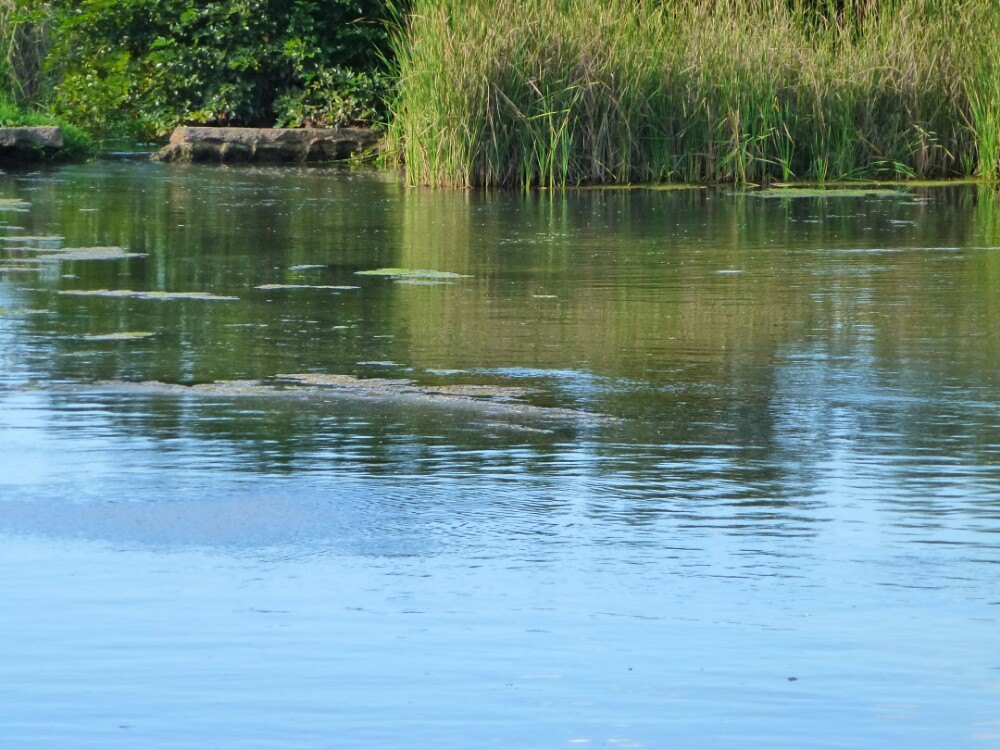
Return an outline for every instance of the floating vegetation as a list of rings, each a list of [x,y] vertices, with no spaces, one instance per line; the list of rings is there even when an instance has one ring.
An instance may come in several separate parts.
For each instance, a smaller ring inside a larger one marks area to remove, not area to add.
[[[421,279],[415,279],[404,278],[400,279],[395,279],[394,283],[398,285],[411,286],[452,286],[456,285],[453,281]]]
[[[68,248],[60,249],[49,254],[37,256],[37,260],[53,262],[86,261],[108,261],[147,257],[148,253],[136,253],[130,252],[120,247],[82,247],[78,248]]]
[[[12,316],[31,315],[50,314],[51,311],[44,309],[6,309],[0,308],[0,316]]]
[[[367,276],[378,276],[396,279],[397,280],[440,280],[466,278],[471,278],[471,276],[449,272],[425,269],[384,268],[370,270],[358,271],[354,275]]]
[[[46,264],[46,261],[42,261],[36,258],[29,258],[17,257],[15,258],[9,258],[0,262],[0,267],[32,268],[34,270],[38,270],[38,266]]]
[[[146,339],[158,335],[154,332],[130,331],[126,332],[118,332],[103,334],[89,334],[82,337],[85,341],[128,341]]]
[[[12,235],[8,236],[0,237],[0,242],[7,244],[26,244],[61,243],[65,238],[61,236],[53,235]]]
[[[520,420],[568,421],[573,423],[618,421],[606,415],[555,407],[537,406],[515,400],[530,391],[502,386],[481,385],[429,386],[419,385],[410,380],[377,378],[362,379],[340,374],[304,373],[278,375],[271,381],[232,380],[190,385],[160,382],[99,381],[90,384],[54,386],[57,390],[91,389],[114,392],[145,392],[153,394],[188,396],[291,398],[307,399],[311,402],[328,403],[337,400],[395,404],[399,406],[466,409],[480,416]],[[492,426],[504,426],[498,422]]]
[[[120,299],[156,300],[164,301],[185,300],[212,301],[238,301],[239,297],[231,296],[224,296],[201,292],[172,292],[117,290],[100,289],[96,290],[61,290],[57,294],[65,296],[96,297]]]
[[[429,394],[468,398],[485,398],[495,400],[512,400],[521,398],[536,391],[526,388],[511,386],[503,386],[479,384],[458,384],[454,385],[421,386],[421,392]]]
[[[304,373],[300,374],[280,374],[274,377],[279,380],[289,381],[302,385],[321,387],[360,389],[371,391],[376,390],[401,389],[413,385],[413,381],[408,379],[372,378],[361,379],[348,375],[312,373]]]
[[[13,198],[0,198],[0,211],[26,212],[30,207],[30,203],[21,199]]]
[[[528,388],[482,384],[429,385],[416,384],[410,379],[391,378],[357,378],[353,376],[336,374],[303,373],[305,374],[280,374],[275,377],[279,380],[290,381],[299,384],[320,387],[342,388],[402,394],[430,396],[460,399],[479,399],[503,401],[518,399],[534,391]],[[362,364],[377,364],[393,365],[397,363],[358,363]]]
[[[361,289],[357,286],[341,285],[319,285],[297,284],[267,284],[254,287],[259,290],[299,290],[303,289],[343,291]]]
[[[733,192],[732,195],[766,198],[787,198],[792,199],[815,198],[834,198],[901,197],[910,196],[908,192],[896,189],[878,188],[770,188],[757,190]]]

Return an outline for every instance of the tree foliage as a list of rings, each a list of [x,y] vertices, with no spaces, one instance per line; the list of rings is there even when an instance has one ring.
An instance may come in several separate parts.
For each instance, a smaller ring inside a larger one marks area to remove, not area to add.
[[[56,108],[95,130],[160,134],[181,123],[258,126],[339,125],[380,120],[387,78],[381,68],[387,46],[387,5],[377,0],[52,0],[48,59]]]

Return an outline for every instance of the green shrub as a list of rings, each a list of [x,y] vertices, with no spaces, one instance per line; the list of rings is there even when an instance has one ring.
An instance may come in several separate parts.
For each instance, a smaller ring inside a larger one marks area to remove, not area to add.
[[[54,104],[68,118],[101,132],[127,132],[146,135],[164,134],[180,123],[259,126],[313,124],[330,126],[377,120],[382,116],[383,75],[379,72],[387,49],[386,6],[377,0],[51,0],[49,69],[54,80]]]

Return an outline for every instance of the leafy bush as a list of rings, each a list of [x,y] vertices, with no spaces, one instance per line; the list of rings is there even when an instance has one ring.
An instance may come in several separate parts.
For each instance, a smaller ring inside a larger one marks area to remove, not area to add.
[[[54,81],[54,105],[73,120],[103,132],[126,132],[142,135],[163,134],[181,123],[258,126],[311,124],[333,126],[381,119],[384,78],[380,71],[388,46],[387,5],[377,0],[51,0],[49,68]]]

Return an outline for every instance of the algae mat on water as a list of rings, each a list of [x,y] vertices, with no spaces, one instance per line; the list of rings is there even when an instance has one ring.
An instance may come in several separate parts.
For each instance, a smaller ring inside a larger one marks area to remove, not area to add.
[[[98,290],[69,290],[59,291],[58,294],[66,296],[95,297],[122,299],[155,300],[165,301],[186,300],[215,301],[238,301],[239,297],[217,295],[200,292],[173,292],[116,290],[100,289]]]
[[[265,284],[254,287],[259,290],[306,290],[304,289],[319,290],[346,291],[359,289],[361,287],[345,285],[319,285],[297,284]]]
[[[150,338],[158,335],[154,332],[138,331],[126,331],[124,332],[116,332],[104,334],[89,334],[82,336],[83,340],[95,342],[105,342],[110,341],[114,342],[140,340]]]
[[[134,253],[120,247],[80,247],[78,248],[64,248],[52,251],[44,255],[37,256],[37,260],[53,262],[84,261],[108,261],[147,257],[148,253]]]
[[[377,276],[401,280],[418,280],[429,281],[468,278],[472,277],[468,275],[425,269],[384,268],[356,272],[355,275],[366,276]]]
[[[735,191],[731,195],[765,198],[830,198],[905,197],[912,194],[902,190],[882,188],[785,188],[778,187],[757,190]]]
[[[405,379],[357,378],[349,375],[314,373],[276,375],[270,382],[249,380],[219,381],[189,385],[156,381],[133,382],[117,380],[54,386],[55,390],[86,390],[174,395],[238,397],[299,398],[311,400],[315,403],[330,403],[336,399],[342,400],[417,407],[458,409],[492,419],[532,420],[578,423],[612,423],[618,420],[603,414],[557,407],[539,406],[519,401],[519,397],[533,391],[516,387],[473,384],[449,386],[424,386]],[[491,421],[488,425],[501,427],[506,425]]]
[[[514,386],[504,386],[481,384],[423,385],[409,379],[383,378],[358,378],[348,375],[320,373],[300,373],[296,374],[278,374],[276,380],[317,387],[356,389],[377,392],[418,395],[457,399],[483,399],[497,401],[506,401],[521,398],[537,391],[533,389]]]

